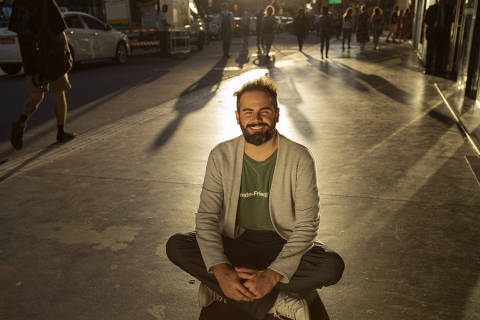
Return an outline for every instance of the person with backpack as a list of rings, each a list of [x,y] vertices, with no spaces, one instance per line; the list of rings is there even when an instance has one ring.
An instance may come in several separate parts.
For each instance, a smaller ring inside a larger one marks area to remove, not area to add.
[[[262,31],[263,37],[265,44],[265,55],[269,60],[269,54],[271,47],[273,43],[276,25],[276,21],[274,15],[273,17],[274,11],[274,7],[270,5],[266,7],[266,13],[262,23]]]
[[[54,98],[57,127],[57,135],[56,139],[58,143],[66,142],[74,138],[74,134],[64,131],[67,115],[67,105],[65,91],[72,88],[68,76],[68,72],[71,67],[72,59],[64,31],[67,27],[55,0],[14,0],[9,25],[9,30],[17,33],[19,41],[24,70],[26,77],[29,96],[24,104],[23,110],[18,121],[13,123],[10,140],[15,149],[21,149],[23,145],[23,134],[25,130],[27,121],[32,114],[36,111],[43,100],[45,92],[51,91]]]
[[[222,10],[220,14],[220,20],[221,22],[220,29],[222,39],[223,49],[223,58],[230,58],[229,52],[232,39],[233,31],[233,25],[234,19],[232,13],[228,11],[228,4],[223,2],[222,6]]]

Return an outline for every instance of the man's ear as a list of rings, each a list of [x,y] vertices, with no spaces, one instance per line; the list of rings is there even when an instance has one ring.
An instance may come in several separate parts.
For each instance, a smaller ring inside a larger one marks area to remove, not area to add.
[[[280,111],[278,107],[275,113],[275,122],[279,122],[279,111]]]
[[[237,123],[238,124],[240,124],[240,120],[238,110],[235,111],[235,112]]]

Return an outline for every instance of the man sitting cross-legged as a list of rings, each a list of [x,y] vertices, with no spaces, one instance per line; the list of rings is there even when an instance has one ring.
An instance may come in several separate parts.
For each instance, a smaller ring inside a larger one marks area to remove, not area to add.
[[[344,268],[343,260],[339,255],[315,240],[319,224],[319,200],[314,159],[307,148],[280,135],[275,128],[279,118],[276,87],[272,80],[261,78],[245,84],[235,95],[237,99],[236,119],[244,135],[219,144],[211,151],[207,165],[194,232],[174,235],[168,240],[166,247],[169,259],[183,270],[200,280],[199,301],[201,307],[206,307],[215,300],[227,302],[240,309],[256,319],[263,319],[269,312],[275,316],[293,319],[310,319],[307,302],[304,298],[304,293],[337,283],[341,278]]]

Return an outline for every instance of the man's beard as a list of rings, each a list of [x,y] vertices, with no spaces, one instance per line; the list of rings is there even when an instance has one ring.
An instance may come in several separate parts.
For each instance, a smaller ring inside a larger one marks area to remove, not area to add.
[[[268,141],[273,137],[276,130],[275,127],[275,123],[271,126],[266,123],[262,122],[247,125],[246,127],[243,126],[241,122],[240,121],[240,126],[243,133],[244,137],[247,142],[256,146],[262,145],[263,144]],[[253,134],[249,134],[248,132],[248,128],[251,127],[258,126],[258,125],[267,127],[267,130],[262,132],[254,132]]]

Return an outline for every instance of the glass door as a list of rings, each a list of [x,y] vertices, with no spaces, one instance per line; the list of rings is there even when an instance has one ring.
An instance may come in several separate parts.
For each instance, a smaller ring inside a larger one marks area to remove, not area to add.
[[[458,47],[459,51],[458,56],[458,74],[457,81],[458,85],[464,87],[466,86],[469,73],[469,66],[470,58],[472,47],[472,43],[475,26],[477,5],[478,0],[466,0],[464,7],[460,33],[459,38],[459,42]]]
[[[466,95],[473,99],[477,98],[479,86],[480,66],[480,43],[478,40],[480,37],[480,20],[479,15],[480,7],[477,0],[476,3],[476,10],[474,9],[475,13],[473,17],[473,34],[472,39],[476,39],[472,42],[471,53],[469,59],[469,64],[467,77],[466,90]]]

